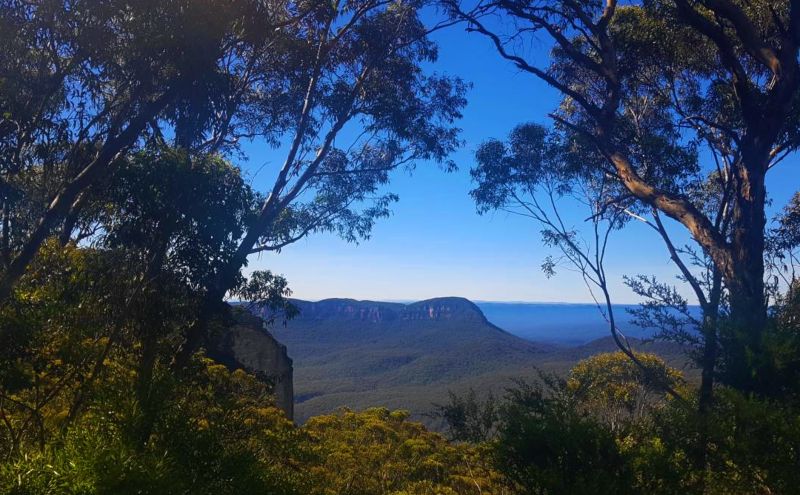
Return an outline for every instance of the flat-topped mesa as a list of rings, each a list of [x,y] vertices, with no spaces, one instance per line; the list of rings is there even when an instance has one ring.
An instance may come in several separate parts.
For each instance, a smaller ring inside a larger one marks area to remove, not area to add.
[[[398,318],[399,311],[403,306],[402,304],[367,301],[360,301],[352,299],[327,299],[316,302],[297,300],[291,302],[300,310],[297,318],[313,320],[328,320],[332,319],[341,320],[375,322],[391,321]]]
[[[486,321],[482,312],[475,304],[465,298],[457,297],[441,297],[408,304],[371,301],[362,301],[351,299],[327,299],[316,302],[296,300],[291,301],[301,311],[296,318],[304,320],[340,320],[378,323],[396,320],[415,321],[433,321],[444,320],[467,321]]]

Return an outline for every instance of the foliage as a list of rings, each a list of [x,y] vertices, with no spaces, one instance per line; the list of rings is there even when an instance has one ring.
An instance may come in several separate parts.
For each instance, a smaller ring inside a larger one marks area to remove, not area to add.
[[[522,493],[644,493],[663,494],[686,493],[719,494],[746,493],[792,493],[797,482],[797,463],[800,457],[797,447],[800,431],[796,406],[786,402],[749,397],[729,388],[719,388],[714,395],[713,407],[704,414],[699,414],[695,403],[687,404],[661,398],[615,425],[608,417],[630,415],[625,405],[635,404],[633,398],[650,384],[634,366],[615,353],[589,357],[574,367],[566,383],[545,374],[534,385],[521,383],[499,401],[486,402],[469,395],[454,399],[439,412],[447,419],[456,419],[447,426],[452,435],[462,433],[463,425],[492,416],[495,434],[485,440],[496,468],[522,487]],[[696,464],[700,436],[710,445],[704,464]],[[677,373],[655,360],[641,356],[644,361],[677,379]],[[683,392],[694,401],[697,397],[684,385]],[[588,381],[592,388],[576,384],[577,379]],[[609,368],[601,367],[606,362],[612,363]]]
[[[3,346],[0,370],[1,410],[5,418],[5,427],[0,436],[4,444],[3,452],[9,455],[17,454],[22,446],[31,442],[42,446],[60,426],[60,422],[72,419],[72,407],[80,402],[84,392],[91,387],[111,347],[111,341],[123,335],[111,336],[105,330],[105,325],[112,321],[122,328],[131,321],[125,283],[120,282],[129,280],[115,256],[93,250],[82,250],[71,247],[63,249],[53,241],[46,245],[17,289],[13,300],[4,306],[0,338],[9,345]]]
[[[621,440],[624,451],[631,457],[637,479],[636,483],[644,493],[666,494],[682,492],[716,494],[745,493],[792,493],[796,489],[799,454],[796,446],[800,431],[796,409],[781,403],[745,396],[731,389],[721,389],[716,395],[713,409],[705,416],[674,403],[658,411],[650,418],[638,425],[635,431]],[[711,446],[705,469],[698,469],[692,460],[697,453],[696,437],[705,434]]]
[[[540,372],[538,381],[531,383],[519,381],[499,402],[492,397],[482,401],[477,399],[473,393],[460,397],[451,394],[450,403],[439,408],[438,414],[446,421],[449,434],[455,438],[469,440],[469,436],[479,433],[486,436],[471,441],[487,442],[496,468],[521,487],[522,493],[633,493],[633,474],[629,460],[618,447],[617,431],[609,426],[607,419],[591,402],[584,400],[585,394],[556,376]],[[592,368],[595,363],[583,361],[574,368],[574,375],[584,375],[585,368]],[[479,425],[477,432],[471,425]]]
[[[674,388],[683,381],[680,372],[667,366],[663,359],[654,354],[638,353],[636,358],[645,366],[644,370],[623,353],[619,351],[612,353],[602,353],[583,360],[571,369],[567,385],[568,390],[592,411],[594,416],[606,422],[615,430],[641,418],[655,405],[666,399],[662,384],[667,383]]]
[[[448,443],[441,435],[427,431],[421,424],[408,421],[406,412],[377,409],[312,418],[305,427],[296,427],[273,405],[266,385],[241,370],[230,372],[224,367],[200,356],[192,365],[190,381],[172,384],[184,392],[169,394],[179,398],[164,405],[152,440],[143,449],[130,434],[131,421],[137,413],[126,392],[134,379],[122,366],[112,366],[97,403],[57,441],[49,442],[45,450],[31,449],[0,464],[0,488],[4,493],[27,494],[102,493],[166,493],[383,494],[443,494],[512,493],[501,475],[488,464],[484,447]]]
[[[136,2],[112,1],[4,2],[0,8],[0,29],[5,50],[0,60],[0,141],[2,184],[2,209],[0,299],[5,300],[47,237],[56,230],[67,238],[72,234],[74,218],[87,203],[86,195],[111,176],[119,159],[172,133],[180,147],[193,148],[219,128],[232,129],[230,113],[219,109],[237,106],[245,65],[230,63],[232,58],[244,59],[254,52],[260,53],[283,32],[263,28],[264,24],[282,23],[290,14],[283,4],[268,8],[263,2],[237,1],[196,1],[173,0]],[[221,143],[203,151],[217,151]]]
[[[617,446],[615,435],[588,412],[579,407],[578,402],[566,391],[564,383],[545,375],[543,384],[522,384],[511,390],[501,410],[495,451],[497,466],[512,480],[524,487],[525,493],[538,494],[561,493],[587,494],[619,494],[632,492],[632,473],[624,456]]]
[[[156,256],[163,266],[157,268],[170,270],[178,282],[200,292],[209,285],[224,264],[229,260],[254,213],[256,195],[242,177],[238,168],[216,155],[192,156],[183,149],[164,146],[151,146],[132,155],[130,159],[120,165],[109,185],[102,191],[96,192],[92,202],[102,209],[94,215],[86,215],[85,223],[95,223],[97,233],[87,239],[93,244],[130,253],[139,256]],[[137,260],[141,266],[147,261]],[[160,250],[165,254],[158,256]]]
[[[465,444],[450,444],[439,434],[428,432],[421,424],[408,421],[408,413],[401,411],[390,411],[384,408],[374,408],[359,412],[344,410],[337,414],[311,418],[303,428],[309,435],[321,462],[310,469],[311,474],[319,476],[318,489],[312,493],[321,495],[358,494],[385,494],[406,495],[436,493],[445,495],[489,493],[494,494],[512,493],[499,474],[491,468],[483,454],[483,449]]]
[[[180,400],[165,405],[152,442],[142,448],[130,434],[135,408],[127,392],[133,384],[132,377],[123,366],[110,365],[109,375],[98,393],[101,398],[57,441],[50,442],[44,450],[32,449],[4,464],[0,480],[4,493],[34,494],[89,493],[286,493],[302,493],[302,474],[292,462],[303,457],[298,442],[299,434],[279,410],[270,405],[269,394],[264,384],[240,371],[231,373],[222,366],[199,358],[193,365],[193,380],[175,386],[188,389]]]
[[[438,406],[436,414],[445,422],[449,437],[456,441],[477,443],[487,441],[495,436],[499,412],[498,404],[494,396],[490,393],[488,397],[483,401],[478,400],[474,389],[470,388],[469,392],[462,396],[449,391],[449,403]]]

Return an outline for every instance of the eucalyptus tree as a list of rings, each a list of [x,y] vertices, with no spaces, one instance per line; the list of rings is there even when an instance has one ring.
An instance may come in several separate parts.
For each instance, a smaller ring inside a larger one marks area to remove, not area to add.
[[[3,224],[0,233],[0,299],[6,299],[45,239],[63,224],[64,240],[70,236],[76,213],[85,204],[85,191],[108,176],[129,151],[166,134],[176,136],[184,146],[206,136],[207,146],[222,147],[230,140],[229,114],[251,69],[245,54],[255,46],[262,52],[293,17],[284,4],[244,0],[180,0],[131,2],[86,0],[53,2],[8,0],[0,3],[0,39],[5,47],[0,58],[0,179]]]
[[[627,338],[619,329],[605,263],[613,233],[622,228],[634,217],[641,218],[635,200],[625,198],[620,184],[593,164],[592,158],[585,153],[580,142],[536,124],[528,123],[515,127],[506,140],[490,139],[480,145],[475,154],[476,164],[470,172],[476,187],[470,192],[480,213],[502,211],[527,218],[538,224],[544,244],[559,253],[547,257],[542,264],[543,273],[550,278],[562,267],[578,272],[599,310],[608,323],[615,345],[638,367],[645,377],[678,400],[686,402],[672,384],[643,363]],[[678,305],[678,296],[669,290],[658,292],[659,284],[643,284],[638,279],[639,285],[631,284],[652,296],[672,296],[670,309],[678,309],[677,314],[670,314],[673,320],[693,318],[687,305]],[[578,204],[583,226],[576,225],[574,215],[566,215],[565,202]],[[640,317],[662,317],[662,311],[642,311]],[[665,299],[661,297],[654,309],[662,309]],[[692,154],[685,154],[684,159],[690,159]]]
[[[448,23],[426,26],[419,17],[425,2],[386,0],[347,0],[332,2],[313,1],[303,5],[306,13],[296,24],[292,40],[286,40],[288,63],[294,70],[287,72],[287,126],[273,136],[284,159],[269,186],[259,193],[262,199],[229,261],[208,286],[204,310],[186,332],[185,341],[173,364],[180,370],[207,335],[209,320],[224,309],[224,298],[242,285],[241,271],[252,254],[281,249],[311,233],[329,231],[351,241],[368,236],[374,220],[387,215],[396,195],[384,191],[393,169],[413,167],[420,160],[433,161],[451,167],[446,156],[460,144],[455,123],[465,102],[465,85],[460,79],[425,73],[425,66],[437,60],[437,48],[428,35]]]
[[[765,278],[766,174],[798,147],[796,103],[800,84],[798,49],[800,38],[800,5],[787,0],[743,2],[732,0],[658,0],[638,2],[555,0],[485,0],[469,6],[450,0],[446,3],[455,17],[468,21],[469,29],[488,37],[502,57],[557,89],[564,99],[552,116],[561,132],[574,138],[587,154],[587,163],[618,183],[622,192],[608,207],[631,200],[648,210],[652,222],[701,303],[713,313],[715,305],[670,240],[660,216],[669,217],[687,230],[712,263],[720,282],[711,286],[725,292],[731,310],[725,332],[726,381],[747,390],[759,389],[767,378],[754,356],[761,355],[767,320]],[[547,63],[525,51],[531,39],[543,37],[554,47]],[[695,159],[686,159],[682,150],[695,154]],[[695,194],[704,187],[713,194]]]

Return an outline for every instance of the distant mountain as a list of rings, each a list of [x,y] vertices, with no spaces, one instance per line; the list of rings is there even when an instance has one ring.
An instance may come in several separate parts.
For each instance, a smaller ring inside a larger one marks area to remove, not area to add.
[[[580,345],[609,335],[608,324],[595,304],[541,303],[493,302],[476,302],[489,321],[513,334],[531,341],[555,343],[561,345]],[[631,305],[614,305],[614,314],[618,326],[627,336],[641,339],[653,337],[653,330],[643,329],[632,324],[628,310],[639,306]]]
[[[286,348],[294,363],[295,416],[300,422],[313,415],[326,413],[343,406],[358,408],[380,405],[411,410],[420,419],[433,409],[432,403],[446,403],[448,391],[463,392],[472,387],[479,391],[500,393],[516,379],[535,376],[535,367],[562,373],[584,356],[615,348],[613,342],[600,340],[587,346],[568,347],[532,342],[509,333],[490,322],[478,306],[466,299],[450,297],[433,299],[409,304],[333,299],[316,302],[293,300],[301,314],[284,325],[276,325],[269,330]],[[680,357],[680,352],[674,346],[661,350]]]

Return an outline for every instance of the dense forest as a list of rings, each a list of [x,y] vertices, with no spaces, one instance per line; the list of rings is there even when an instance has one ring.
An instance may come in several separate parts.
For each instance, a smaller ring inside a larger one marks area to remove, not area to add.
[[[791,0],[478,0],[469,4],[454,0],[0,0],[0,379],[0,492],[14,494],[241,494],[441,494],[800,493],[800,287],[795,275],[800,234],[800,194],[768,219],[767,176],[795,156],[800,142],[800,2]],[[209,345],[232,326],[231,300],[266,308],[270,325],[296,316],[288,280],[268,271],[246,271],[249,255],[280,251],[315,233],[332,233],[349,242],[365,240],[398,198],[389,191],[391,172],[433,163],[445,170],[469,166],[477,212],[506,211],[529,219],[555,254],[541,265],[548,277],[566,268],[579,272],[607,322],[618,351],[591,356],[561,375],[541,373],[495,397],[478,392],[442,397],[436,413],[447,429],[432,433],[403,412],[377,408],[314,417],[296,426],[275,406],[269,381],[214,361]],[[486,137],[470,164],[454,164],[449,157],[462,146],[458,123],[470,93],[462,74],[440,75],[433,33],[446,29],[482,39],[526,77],[542,80],[562,96],[547,125],[520,122],[505,140]],[[636,324],[657,329],[657,338],[681,344],[699,372],[688,378],[655,355],[637,351],[619,330],[605,264],[609,239],[635,221],[657,235],[692,300],[670,282],[631,272],[625,281],[644,303],[633,314]],[[242,172],[246,142],[272,147],[284,156],[266,180],[255,184]],[[573,227],[560,213],[566,201],[586,207],[583,225]],[[526,50],[534,42],[546,50]]]

